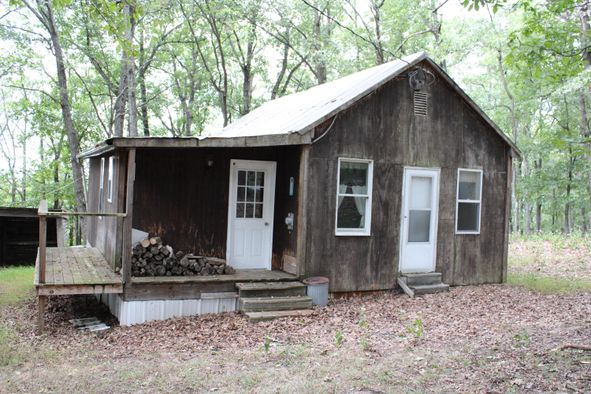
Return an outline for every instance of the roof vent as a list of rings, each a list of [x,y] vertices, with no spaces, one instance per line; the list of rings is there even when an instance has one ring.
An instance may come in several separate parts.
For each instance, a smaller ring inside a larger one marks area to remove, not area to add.
[[[427,93],[419,91],[415,91],[413,92],[414,96],[413,98],[414,104],[414,114],[418,116],[427,116],[428,108],[428,98]]]

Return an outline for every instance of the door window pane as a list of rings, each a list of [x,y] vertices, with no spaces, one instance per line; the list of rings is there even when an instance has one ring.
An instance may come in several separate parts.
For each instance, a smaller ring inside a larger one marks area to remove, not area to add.
[[[255,213],[254,217],[257,218],[262,218],[263,216],[263,204],[255,204]]]
[[[240,170],[238,172],[238,185],[246,185],[246,171]]]
[[[429,242],[430,238],[430,228],[431,210],[410,210],[409,215],[408,242]]]
[[[367,179],[368,169],[369,163],[350,162],[342,161],[340,163],[340,172],[339,185],[341,190],[350,190],[350,193],[368,195],[367,184],[368,184]]]
[[[247,191],[246,196],[246,201],[249,202],[254,202],[254,197],[255,191],[254,187],[250,186],[245,190]]]
[[[237,203],[236,206],[236,218],[242,218],[244,217],[245,205],[244,203]]]
[[[245,187],[241,187],[239,186],[237,190],[237,201],[240,202],[244,202],[245,200],[245,194],[246,192]]]
[[[432,178],[430,177],[411,176],[410,195],[410,209],[431,209],[432,185]]]
[[[254,217],[254,204],[250,203],[246,203],[245,217],[247,218],[251,218]]]
[[[262,187],[257,187],[256,191],[255,192],[255,201],[258,202],[263,202],[264,190]]]
[[[247,185],[250,186],[254,186],[255,184],[255,171],[248,171],[247,174]]]
[[[259,186],[264,186],[264,172],[257,172],[256,175],[256,185]]]

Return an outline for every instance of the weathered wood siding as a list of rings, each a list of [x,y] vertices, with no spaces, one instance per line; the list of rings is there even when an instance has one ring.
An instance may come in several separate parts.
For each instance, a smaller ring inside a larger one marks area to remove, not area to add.
[[[224,258],[226,253],[227,218],[230,164],[231,159],[273,161],[277,162],[273,247],[273,268],[280,268],[282,261],[287,256],[295,256],[296,246],[296,234],[288,232],[284,223],[284,219],[290,211],[297,215],[297,190],[293,197],[289,197],[289,178],[294,176],[296,186],[298,182],[299,160],[300,149],[297,145],[267,148],[204,148],[194,149],[154,148],[138,149],[136,160],[136,174],[135,181],[133,227],[159,236],[176,250]],[[213,167],[207,167],[207,160],[213,160]]]
[[[402,76],[391,81],[347,110],[339,114],[330,132],[312,145],[309,158],[307,207],[306,262],[305,275],[322,275],[330,277],[331,292],[393,289],[398,271],[402,180],[405,166],[441,168],[437,256],[436,270],[442,272],[444,282],[456,285],[502,281],[505,231],[506,187],[509,147],[451,88],[445,81],[438,79],[427,88],[429,112],[427,117],[414,115],[412,91],[406,78]],[[337,157],[374,159],[371,236],[335,236]],[[455,235],[456,187],[458,168],[483,169],[481,235]]]
[[[114,154],[113,173],[112,188],[113,186],[112,201],[108,201],[109,154],[104,156],[105,162],[105,169],[103,183],[104,190],[102,198],[102,209],[99,209],[100,185],[101,157],[94,157],[89,160],[89,177],[87,210],[90,212],[100,212],[119,213],[124,212],[124,201],[126,161],[126,155],[124,151],[120,151]],[[114,268],[121,266],[121,218],[103,216],[99,217],[94,216],[86,218],[87,222],[87,240],[89,244],[97,248],[103,255],[110,266]]]

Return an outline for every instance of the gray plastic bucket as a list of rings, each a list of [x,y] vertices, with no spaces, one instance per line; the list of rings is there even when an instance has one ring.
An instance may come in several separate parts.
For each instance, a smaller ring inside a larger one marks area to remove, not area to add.
[[[317,277],[311,277],[304,280],[303,279],[303,283],[307,285],[307,295],[312,298],[313,305],[324,306],[328,304],[329,279],[325,277]]]

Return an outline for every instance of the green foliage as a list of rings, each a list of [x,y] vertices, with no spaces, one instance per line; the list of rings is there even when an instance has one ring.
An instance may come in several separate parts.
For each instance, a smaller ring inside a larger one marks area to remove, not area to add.
[[[526,232],[533,230],[536,206],[541,209],[540,228],[545,231],[560,232],[583,231],[591,227],[591,145],[589,134],[591,67],[585,59],[591,32],[580,27],[585,10],[576,0],[537,1],[527,0],[460,0],[466,11],[487,9],[454,17],[445,14],[446,6],[435,0],[408,1],[404,0],[377,1],[369,0],[242,1],[182,0],[171,2],[149,1],[133,2],[129,13],[123,3],[104,0],[81,2],[63,0],[52,3],[65,58],[73,120],[83,150],[116,133],[117,99],[126,96],[119,83],[125,82],[125,59],[133,58],[140,135],[173,136],[200,135],[238,117],[273,97],[283,96],[413,52],[427,51],[517,144],[524,158],[514,166],[516,201],[512,230]],[[58,91],[44,28],[22,1],[11,1],[0,34],[5,47],[0,63],[0,122],[9,126],[14,138],[3,132],[0,141],[14,141],[16,151],[1,155],[14,157],[14,166],[0,166],[0,205],[35,206],[41,198],[50,200],[54,206],[67,208],[74,205],[69,147],[64,130]],[[45,3],[30,3],[35,9]]]
[[[263,348],[266,354],[267,353],[268,353],[270,349],[271,343],[271,339],[269,336],[265,336],[264,339],[263,344]]]
[[[414,321],[406,326],[406,332],[411,335],[416,339],[419,339],[423,337],[424,331],[423,323],[422,319],[418,318],[417,317]]]
[[[513,336],[513,338],[517,345],[521,347],[526,347],[529,345],[530,341],[530,336],[527,330],[523,329],[518,333]]]
[[[342,331],[341,330],[337,330],[334,337],[335,343],[335,345],[340,348],[345,340],[345,337]]]

